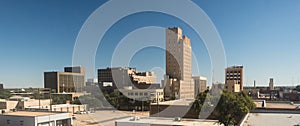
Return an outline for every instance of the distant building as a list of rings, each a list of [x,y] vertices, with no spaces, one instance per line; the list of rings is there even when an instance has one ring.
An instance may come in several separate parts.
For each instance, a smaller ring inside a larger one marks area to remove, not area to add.
[[[164,100],[164,94],[163,89],[134,89],[130,86],[128,87],[126,87],[122,89],[119,89],[120,92],[127,97],[134,100],[138,100],[142,101],[142,100],[146,101],[151,100],[153,102],[158,102],[156,101],[160,102]]]
[[[270,90],[274,90],[274,79],[272,78],[270,78],[269,84],[269,88]]]
[[[91,79],[87,79],[86,86],[97,85],[98,85],[98,79],[96,78],[89,78]]]
[[[56,93],[71,92],[82,92],[85,85],[85,71],[84,67],[78,66],[76,67],[65,67],[65,71],[63,72],[45,72],[44,75],[44,87],[46,88],[55,89]]]
[[[70,104],[55,104],[57,105],[53,105],[49,106],[51,105],[41,106],[29,106],[24,109],[27,111],[38,111],[43,112],[41,111],[47,112],[51,111],[52,112],[65,112],[74,114],[75,113],[79,111],[87,111],[87,105],[83,104],[82,105]]]
[[[18,112],[13,112],[5,113],[0,115],[0,122],[1,126],[72,126],[73,124],[71,116],[69,113],[64,113],[36,112],[20,111],[16,111]]]
[[[2,84],[0,84],[0,90],[3,90],[4,89],[4,85]]]
[[[178,27],[173,27],[175,28],[167,28],[166,31],[166,75],[163,82],[165,86],[165,97],[171,99],[175,97],[175,98],[180,99],[194,99],[194,82],[192,78],[192,49],[191,45],[190,40],[187,36],[182,35],[182,29]]]
[[[207,90],[207,78],[202,76],[193,76],[194,84],[195,85],[194,88],[195,89],[194,94],[195,92],[195,97],[201,92],[205,92],[203,91]]]
[[[244,67],[242,66],[234,66],[226,68],[225,77],[225,84],[230,83],[230,85],[235,85],[233,84],[236,82],[232,81],[230,80],[234,80],[238,81],[236,83],[240,85],[240,91],[243,91],[244,83]],[[231,82],[235,82],[234,83],[233,83]]]
[[[115,68],[110,68],[102,69],[98,69],[98,82],[101,89],[105,87],[111,87],[114,89],[120,88],[118,89],[120,89],[126,86],[133,86],[139,88],[140,85],[149,85],[147,86],[154,85],[160,85],[156,83],[156,75],[152,72],[139,72],[134,68],[127,68],[117,67]]]
[[[225,84],[225,89],[232,92],[240,92],[240,85],[237,80],[227,80]]]

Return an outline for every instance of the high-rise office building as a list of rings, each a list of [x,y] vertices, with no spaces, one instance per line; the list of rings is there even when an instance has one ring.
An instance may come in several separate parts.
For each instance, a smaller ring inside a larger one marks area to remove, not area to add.
[[[182,30],[177,27],[173,27],[175,28],[167,28],[166,31],[166,75],[164,80],[165,90],[165,96],[171,98],[169,97],[173,97],[181,99],[193,99],[194,97],[194,82],[192,78],[192,74],[191,70],[192,66],[192,49],[191,45],[190,40],[187,36],[183,36],[182,34]]]
[[[240,89],[239,91],[243,91],[244,83],[244,67],[242,66],[234,66],[226,68],[225,77],[225,88],[227,84],[227,87],[230,87],[235,90],[236,86],[234,85],[238,84]],[[236,80],[237,81],[232,81],[232,80]],[[235,87],[232,87],[233,86]]]
[[[56,93],[61,93],[65,92],[70,93],[78,92],[82,92],[85,85],[85,71],[84,67],[78,66],[76,67],[66,67],[64,72],[44,72],[44,87],[47,88],[54,89]]]

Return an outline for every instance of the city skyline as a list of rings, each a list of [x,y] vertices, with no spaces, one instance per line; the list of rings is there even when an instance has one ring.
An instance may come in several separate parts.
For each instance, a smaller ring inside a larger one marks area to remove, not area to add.
[[[298,15],[300,11],[300,1],[289,2],[277,1],[270,2],[264,1],[245,2],[237,1],[221,1],[217,4],[210,1],[193,1],[204,10],[211,19],[222,38],[227,59],[227,66],[238,65],[242,65],[245,67],[244,86],[253,86],[253,81],[256,80],[256,86],[268,86],[270,77],[274,78],[274,86],[284,85],[289,86],[299,83],[300,73],[299,58],[300,50],[296,49],[300,46],[299,40],[300,18]],[[22,1],[2,1],[0,5],[0,14],[2,18],[0,22],[0,31],[1,37],[0,56],[1,60],[0,67],[1,71],[0,78],[0,83],[9,88],[18,87],[43,87],[43,72],[58,70],[63,67],[72,65],[72,55],[76,37],[83,23],[93,11],[106,1],[49,1],[45,2],[33,1],[26,2]],[[182,28],[185,34],[191,38],[191,42],[195,56],[198,60],[200,72],[194,71],[194,63],[193,66],[193,74],[207,76],[209,86],[211,83],[211,71],[209,56],[205,47],[199,36],[194,32],[192,28],[180,20],[165,14],[153,12],[145,12],[131,15],[121,20],[111,28],[101,42],[101,46],[98,50],[96,58],[96,69],[110,67],[111,48],[112,50],[124,35],[136,28],[151,25],[156,25],[167,28],[177,26]],[[153,48],[148,48],[136,54],[129,65],[143,71],[148,71],[157,66],[164,68],[165,61],[155,61],[155,59],[164,59],[164,50]],[[159,37],[156,39],[164,44],[164,40]],[[143,57],[150,57],[142,61]],[[155,19],[165,19],[161,21]],[[90,75],[86,78],[92,78]],[[129,26],[125,26],[129,22]],[[156,54],[152,56],[148,54]]]

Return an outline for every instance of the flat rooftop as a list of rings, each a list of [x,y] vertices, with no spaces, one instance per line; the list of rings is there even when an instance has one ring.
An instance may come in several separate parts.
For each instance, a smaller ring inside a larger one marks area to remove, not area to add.
[[[59,104],[55,105],[52,105],[53,110],[55,108],[73,107],[76,107],[81,106],[83,105],[69,104]],[[45,109],[50,109],[50,105],[46,105],[48,106],[30,106],[25,108],[29,108],[30,110],[30,108],[35,109],[40,109],[38,108]]]
[[[156,104],[163,105],[179,105],[186,106],[191,105],[194,101],[194,99],[177,99],[179,100],[174,100],[161,102],[157,103],[153,103],[150,105],[158,105]]]
[[[300,125],[300,114],[296,114],[276,113],[250,113],[248,117],[244,122],[244,125],[242,126],[289,126]]]
[[[144,124],[161,125],[166,125],[187,126],[220,126],[217,120],[212,120],[194,119],[181,119],[181,121],[175,121],[175,118],[168,118],[158,117],[160,118],[154,117],[139,117],[141,118],[136,120],[132,119],[135,117],[129,117],[131,118],[119,119],[121,120],[116,120],[117,123],[125,123],[140,124]]]
[[[293,105],[289,103],[279,103],[281,102],[275,103],[271,103],[267,102],[266,105],[265,109],[266,108],[270,108],[281,109],[296,109],[298,105],[299,107],[300,105],[300,104],[293,104]],[[262,102],[255,101],[254,103],[256,104],[257,108],[261,108],[262,104]]]
[[[57,114],[58,113],[44,112],[37,112],[23,111],[19,111],[15,112],[9,112],[2,115],[17,116],[21,116],[32,117],[41,116],[45,116]]]

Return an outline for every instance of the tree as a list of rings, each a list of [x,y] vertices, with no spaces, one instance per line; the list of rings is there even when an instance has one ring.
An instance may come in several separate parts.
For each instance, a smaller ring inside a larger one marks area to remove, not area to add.
[[[249,97],[244,93],[243,92],[239,93],[234,93],[226,91],[224,91],[221,95],[220,99],[219,99],[207,91],[206,92],[200,93],[197,97],[193,104],[193,108],[195,109],[199,112],[201,109],[206,110],[212,110],[213,106],[215,106],[210,103],[216,103],[211,101],[215,100],[219,100],[217,105],[212,114],[213,117],[218,120],[220,124],[222,124],[226,126],[231,125],[236,125],[240,119],[246,115],[251,110],[255,108],[255,105],[250,97]]]
[[[0,99],[7,99],[12,96],[9,90],[1,90],[0,93]]]
[[[216,107],[216,112],[215,110],[214,114],[217,120],[218,119],[220,123],[226,125],[224,126],[232,125],[236,125],[240,119],[246,115],[250,110],[255,108],[255,104],[253,102],[246,94],[242,93],[235,94],[231,92],[225,91],[222,94],[218,104]]]
[[[299,92],[300,92],[300,85],[297,85],[295,89],[293,89]]]
[[[52,95],[52,104],[55,104],[53,105],[58,104],[66,104],[66,101],[70,101],[71,102],[72,101],[72,97],[69,95]]]

